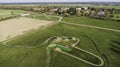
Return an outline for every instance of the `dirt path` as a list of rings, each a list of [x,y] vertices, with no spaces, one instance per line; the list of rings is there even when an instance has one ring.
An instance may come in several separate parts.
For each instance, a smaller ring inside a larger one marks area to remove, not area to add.
[[[63,18],[60,16],[53,16],[59,18],[58,23],[62,23],[72,25],[79,26],[92,28],[104,30],[116,32],[120,32],[120,30],[119,30],[108,28],[101,27],[89,25],[83,24],[71,23],[62,21]],[[51,17],[49,16],[45,15],[48,17]]]
[[[79,26],[92,28],[105,30],[116,32],[120,32],[120,30],[113,29],[101,27],[88,25],[82,24],[70,23],[61,21],[61,23],[72,25]]]

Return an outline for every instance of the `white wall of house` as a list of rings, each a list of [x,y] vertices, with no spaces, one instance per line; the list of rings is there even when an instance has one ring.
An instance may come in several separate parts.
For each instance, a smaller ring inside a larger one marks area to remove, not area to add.
[[[80,11],[81,9],[82,8],[77,8],[75,9]]]
[[[26,17],[24,16],[29,16],[31,14],[22,14],[19,16]]]

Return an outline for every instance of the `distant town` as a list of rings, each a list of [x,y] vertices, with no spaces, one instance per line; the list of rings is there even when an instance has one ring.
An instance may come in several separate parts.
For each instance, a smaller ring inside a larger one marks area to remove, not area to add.
[[[109,6],[111,8],[101,7],[100,8],[99,5],[102,6],[101,5],[102,3],[105,4],[105,3],[107,4],[107,2],[104,3],[104,2],[100,2],[101,3],[97,2],[90,2],[95,4],[99,3],[100,4],[98,5],[94,5],[84,6],[80,6],[78,3],[78,6],[61,6],[49,5],[45,5],[41,6],[41,5],[32,6],[28,6],[22,5],[24,6],[20,5],[22,6],[7,5],[9,6],[5,5],[4,7],[4,5],[0,6],[1,9],[13,9],[22,10],[31,11],[39,13],[44,13],[49,14],[62,16],[66,17],[71,16],[84,16],[97,19],[110,20],[116,21],[120,21],[120,14],[119,16],[120,10],[118,6],[118,8],[114,8],[113,6],[113,8]],[[113,4],[118,4],[115,2],[113,2]],[[107,6],[106,5],[103,5],[103,6]],[[93,7],[96,6],[97,6],[99,7]],[[117,5],[112,5],[114,6],[115,6]],[[110,3],[112,4],[112,2]]]

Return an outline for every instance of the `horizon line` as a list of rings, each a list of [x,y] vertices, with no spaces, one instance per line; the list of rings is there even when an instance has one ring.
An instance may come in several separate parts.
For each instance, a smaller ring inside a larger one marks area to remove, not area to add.
[[[0,2],[1,3],[62,3],[60,2]],[[104,2],[102,1],[74,1],[77,2]],[[120,1],[103,1],[106,2],[120,2]],[[73,2],[72,0],[71,3]],[[69,3],[69,2],[68,1],[68,3]]]
[[[0,2],[0,3],[51,3],[51,2]],[[103,2],[103,1],[71,1],[71,2]],[[120,2],[120,1],[104,1],[104,2]],[[60,3],[60,1],[59,2],[55,2],[55,3]],[[52,2],[52,3],[54,3]],[[62,2],[62,1],[61,1]],[[66,2],[66,1],[65,1]]]

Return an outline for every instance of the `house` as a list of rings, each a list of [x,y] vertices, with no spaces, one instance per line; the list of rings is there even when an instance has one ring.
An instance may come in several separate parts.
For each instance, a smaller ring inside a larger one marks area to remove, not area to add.
[[[105,12],[104,11],[100,11],[96,13],[98,14],[96,15],[100,16],[104,16]]]
[[[87,10],[89,8],[87,7],[83,7],[84,10]]]
[[[96,14],[97,13],[93,10],[92,12],[91,10],[91,16],[95,16]]]
[[[31,15],[28,13],[24,14],[26,13],[24,13],[19,16],[25,17]]]
[[[76,8],[77,11],[79,11],[83,8]]]
[[[58,10],[58,8],[55,8],[51,10],[54,11],[54,12]]]

